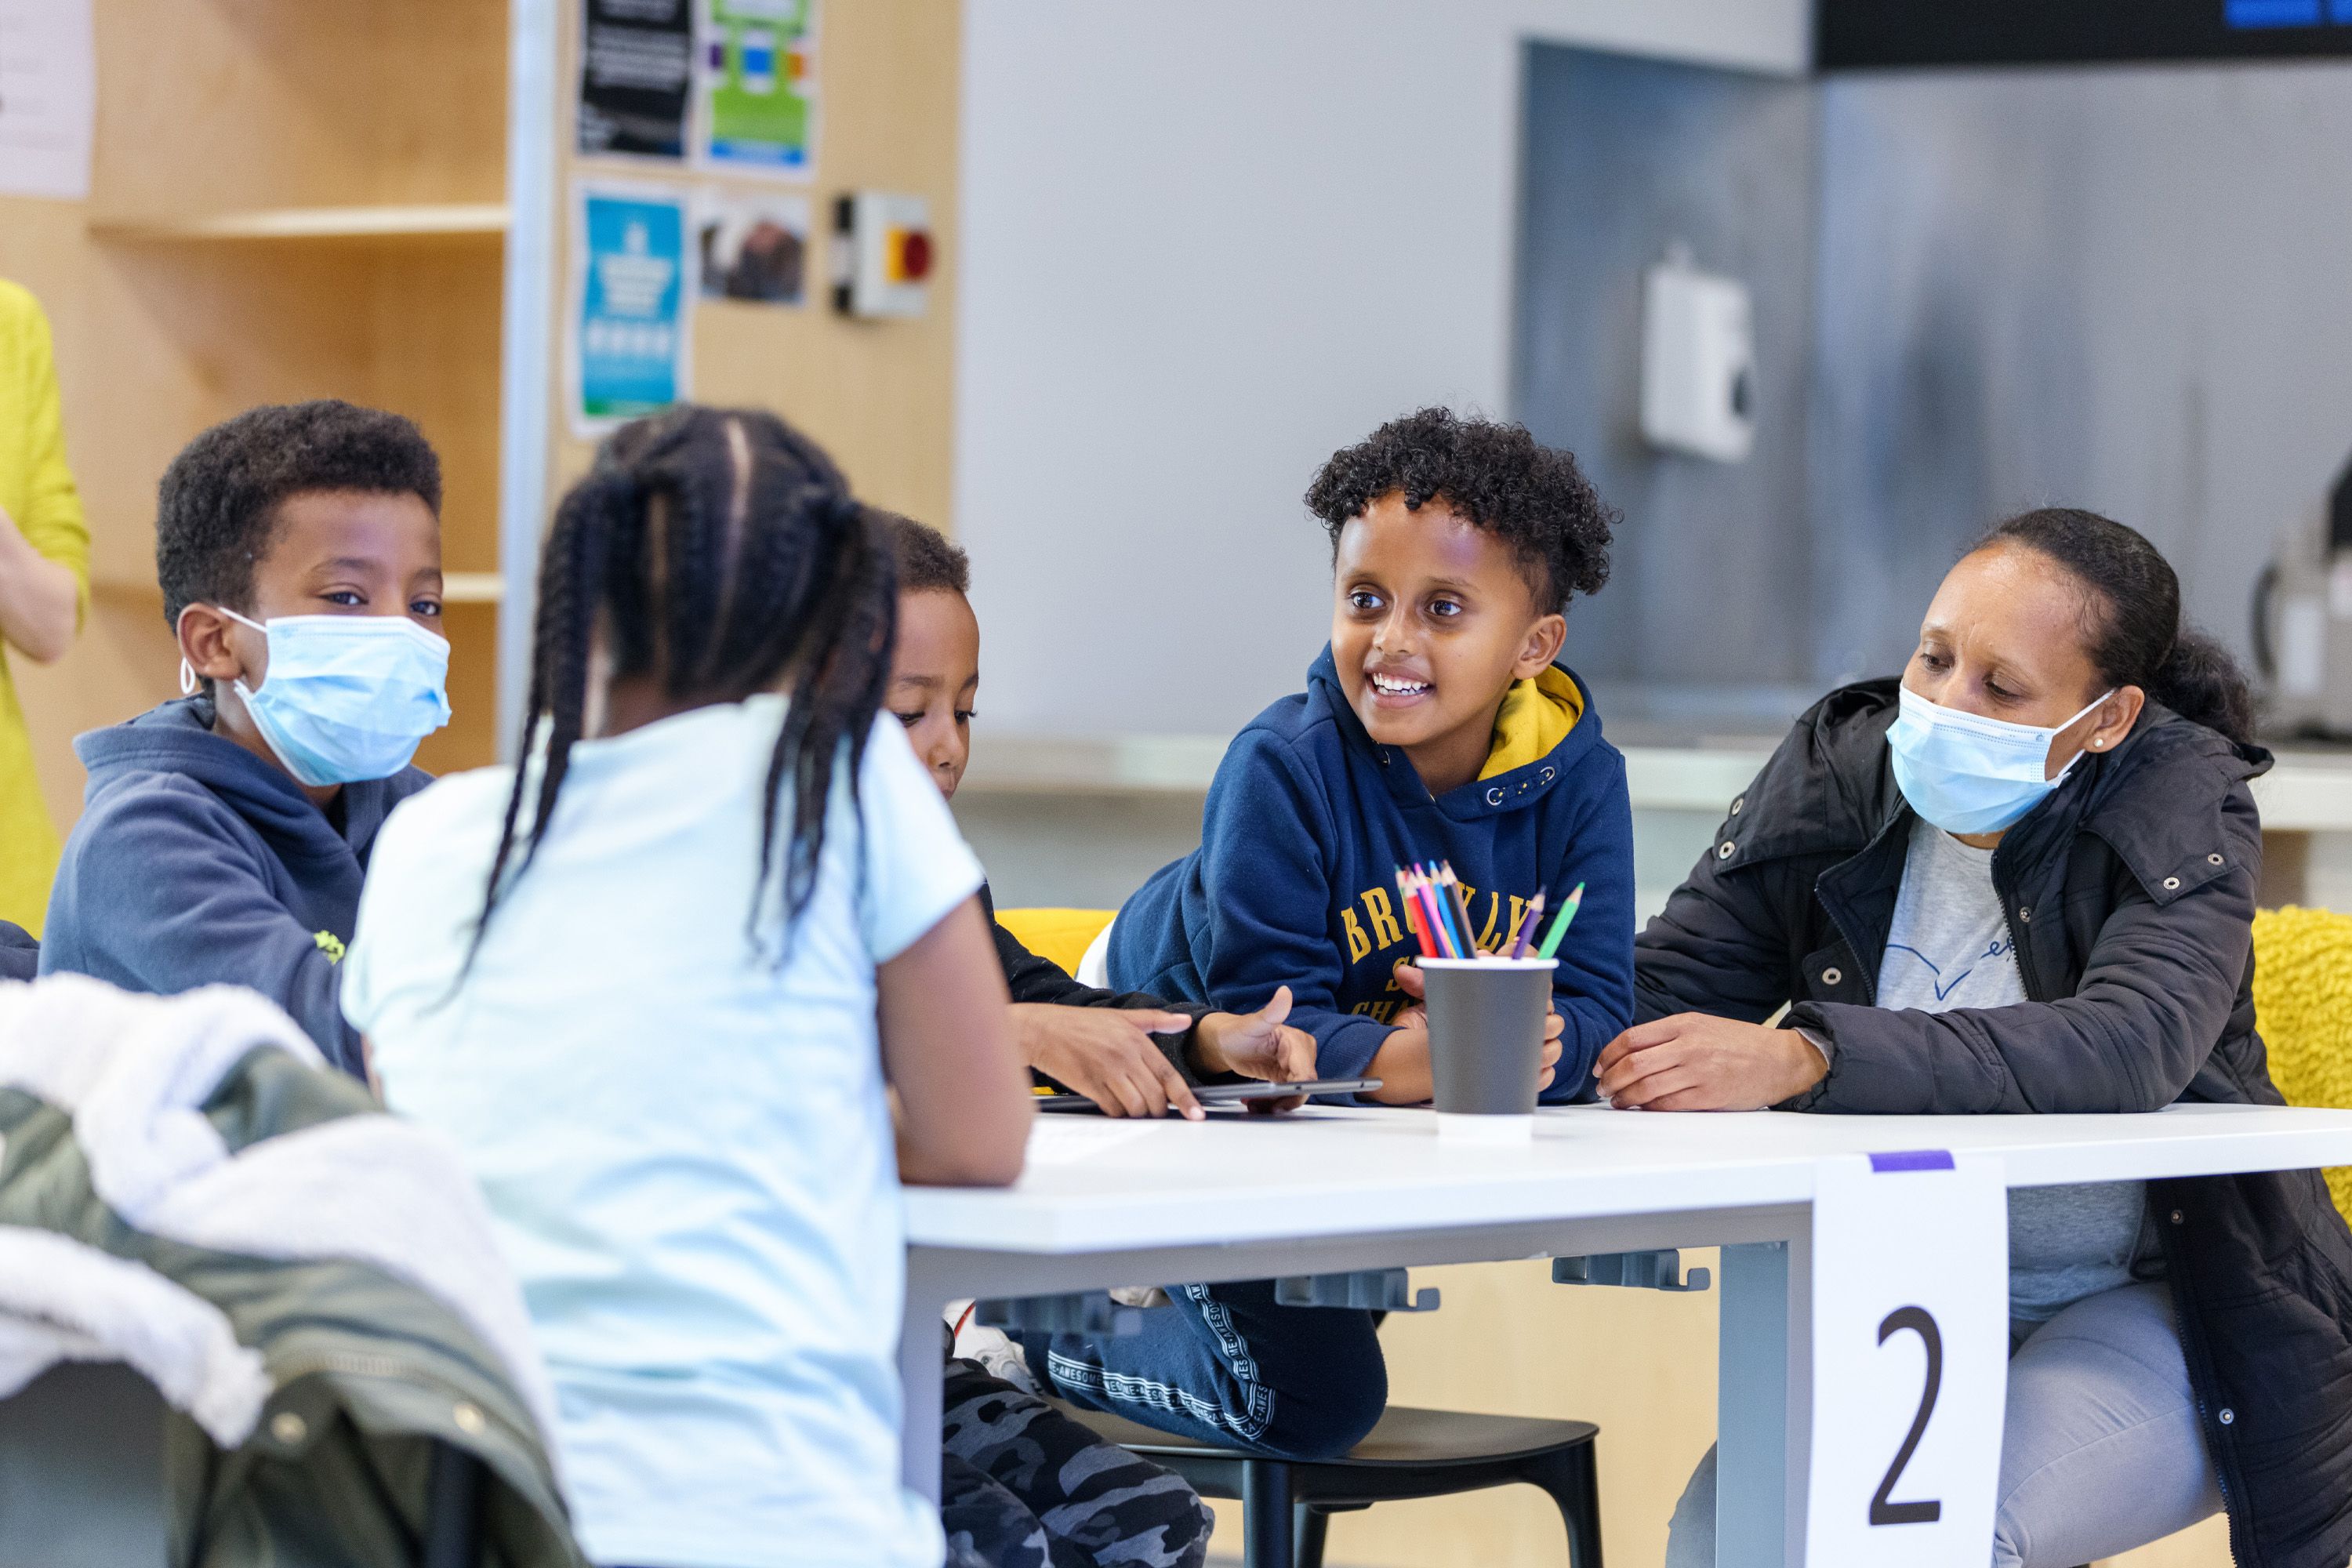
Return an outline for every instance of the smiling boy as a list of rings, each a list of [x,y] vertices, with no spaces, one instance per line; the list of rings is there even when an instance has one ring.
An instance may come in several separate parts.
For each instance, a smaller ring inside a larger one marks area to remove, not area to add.
[[[1418,950],[1401,921],[1393,877],[1401,862],[1446,859],[1466,885],[1474,935],[1488,947],[1504,941],[1537,890],[1586,888],[1579,922],[1559,952],[1540,1088],[1554,1101],[1581,1091],[1597,1052],[1623,1027],[1632,1005],[1633,861],[1625,773],[1579,679],[1556,665],[1569,597],[1602,585],[1612,520],[1569,454],[1539,447],[1523,428],[1424,409],[1331,458],[1306,497],[1335,547],[1331,645],[1310,669],[1308,691],[1276,702],[1234,739],[1211,787],[1201,849],[1160,871],[1120,911],[1108,942],[1113,984],[1245,1010],[1287,984],[1296,995],[1289,1021],[1316,1037],[1320,1078],[1380,1077],[1381,1101],[1417,1103],[1431,1096],[1428,1035],[1396,966]],[[1023,1333],[1024,1354],[1066,1400],[1178,1433],[1309,1460],[1348,1452],[1372,1428],[1386,1402],[1385,1361],[1369,1311],[1286,1307],[1265,1280],[1170,1287],[1171,1303],[1130,1337]]]
[[[1428,1036],[1394,970],[1417,950],[1396,899],[1394,869],[1404,862],[1446,860],[1466,887],[1474,933],[1485,947],[1506,940],[1539,889],[1554,906],[1581,882],[1583,906],[1554,973],[1561,1050],[1543,1098],[1561,1101],[1582,1091],[1598,1052],[1624,1026],[1632,1004],[1633,858],[1624,769],[1580,679],[1557,664],[1570,599],[1604,584],[1612,519],[1570,454],[1539,447],[1524,428],[1431,408],[1400,418],[1329,459],[1305,499],[1333,541],[1331,644],[1310,669],[1307,692],[1277,701],[1235,738],[1210,790],[1201,849],[1160,871],[1122,909],[1108,942],[1112,984],[1244,1009],[1287,984],[1296,997],[1290,1022],[1317,1037],[1319,1077],[1381,1077],[1380,1100],[1408,1104],[1429,1098]]]
[[[182,658],[183,698],[75,742],[89,775],[84,813],[68,840],[49,905],[41,971],[86,973],[126,989],[167,994],[217,982],[250,986],[287,1009],[333,1064],[361,1074],[360,1039],[340,1013],[340,968],[376,831],[393,806],[430,781],[408,762],[421,738],[446,721],[437,457],[415,426],[401,416],[333,400],[251,409],[200,435],[173,461],[160,486],[156,528],[159,584]]]

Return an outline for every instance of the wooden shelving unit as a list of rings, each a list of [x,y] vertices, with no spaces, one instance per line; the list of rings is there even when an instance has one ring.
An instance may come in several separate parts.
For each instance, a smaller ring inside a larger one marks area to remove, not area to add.
[[[577,0],[95,0],[100,96],[91,194],[85,203],[0,199],[0,271],[42,299],[56,329],[68,445],[92,526],[93,600],[82,639],[58,667],[13,664],[53,814],[68,823],[79,808],[82,776],[69,738],[175,695],[177,661],[154,585],[152,522],[158,476],[194,433],[255,404],[338,395],[415,418],[441,453],[454,723],[418,753],[435,772],[480,764],[511,743],[526,684],[537,548],[557,488],[587,467],[593,449],[563,422],[560,321],[567,289],[565,182],[587,174],[698,184],[704,174],[573,158],[569,151]],[[882,323],[845,321],[814,297],[799,310],[708,300],[695,310],[695,395],[708,403],[772,407],[822,441],[868,500],[950,527],[959,0],[840,0],[825,8],[818,66],[824,95],[811,205],[818,223],[811,276],[824,277],[822,229],[835,195],[865,187],[926,194],[944,263],[924,320]]]
[[[152,479],[195,431],[251,404],[334,395],[413,417],[443,457],[453,724],[420,751],[418,763],[436,772],[488,763],[497,755],[506,375],[509,37],[519,24],[546,25],[551,0],[405,0],[392,7],[287,0],[99,0],[100,102],[87,236],[161,332],[115,366],[118,426],[74,433],[95,511],[152,516],[152,498],[104,495],[119,473]],[[152,539],[114,528],[97,538],[93,575],[125,611],[152,582]],[[541,104],[531,132],[544,142],[556,129]],[[540,479],[544,457],[531,447],[525,479]],[[541,390],[543,361],[522,380]],[[543,271],[530,297],[546,299]]]
[[[496,241],[503,238],[510,217],[504,203],[454,203],[266,209],[139,220],[95,221],[90,231],[100,238],[157,241],[296,241],[299,242]]]

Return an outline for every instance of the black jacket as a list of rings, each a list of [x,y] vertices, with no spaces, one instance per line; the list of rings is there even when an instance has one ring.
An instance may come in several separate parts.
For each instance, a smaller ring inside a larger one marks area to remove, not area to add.
[[[1051,961],[1030,952],[996,920],[991,889],[985,883],[979,891],[1013,1003],[1168,1011],[1198,1019],[1215,1009],[1204,1004],[1168,1002],[1143,993],[1118,993],[1086,985]],[[1187,1084],[1197,1086],[1206,1080],[1192,1061],[1192,1030],[1181,1034],[1151,1036]],[[1041,1073],[1032,1075],[1056,1089],[1065,1088]]]
[[[29,981],[37,977],[39,950],[37,942],[20,927],[11,922],[0,921],[0,980]]]
[[[1830,1074],[1787,1110],[1871,1113],[2150,1111],[2179,1100],[2281,1104],[2254,1023],[2251,922],[2261,864],[2260,821],[2247,784],[2271,759],[2152,703],[2122,746],[2082,759],[2064,784],[2005,835],[1991,862],[2029,1002],[2010,1007],[1929,1014],[1874,1007],[1874,984],[1895,908],[1913,814],[1893,781],[1885,734],[1896,711],[1895,681],[1878,680],[1835,690],[1805,714],[1746,792],[1735,800],[1710,851],[1636,942],[1636,1017],[1696,1011],[1762,1022],[1790,1003],[1789,1020],[1830,1042]],[[2241,1568],[2341,1568],[2352,1555],[2352,1239],[2315,1171],[2159,1181],[2148,1185],[2207,1440],[2231,1517],[2231,1550]]]

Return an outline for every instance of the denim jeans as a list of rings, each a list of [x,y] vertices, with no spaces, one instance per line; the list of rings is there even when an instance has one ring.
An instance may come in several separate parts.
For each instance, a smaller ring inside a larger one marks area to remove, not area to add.
[[[2042,1324],[2013,1331],[1994,1538],[1988,1556],[1994,1568],[2070,1568],[2143,1546],[2205,1519],[2221,1508],[2165,1285],[2143,1283],[2108,1290],[2074,1303]],[[1666,1568],[1711,1568],[1715,1561],[1715,1452],[1707,1451],[1673,1517]]]
[[[1375,1425],[1387,1402],[1386,1369],[1371,1313],[1355,1309],[1284,1307],[1275,1303],[1272,1280],[1168,1287],[1170,1305],[1143,1310],[1141,1332],[1123,1338],[1028,1331],[1014,1334],[1034,1373],[1073,1405],[1117,1414],[1161,1430],[1297,1459],[1329,1458],[1350,1450]]]

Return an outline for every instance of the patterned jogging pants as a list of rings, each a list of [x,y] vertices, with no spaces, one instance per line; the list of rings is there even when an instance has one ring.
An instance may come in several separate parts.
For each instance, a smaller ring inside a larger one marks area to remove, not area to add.
[[[1183,1479],[1148,1460],[1097,1438],[1089,1429],[1036,1396],[991,1376],[970,1361],[948,1362],[943,1395],[944,1489],[941,1514],[954,1568],[1202,1568],[1214,1520],[1207,1508]]]

